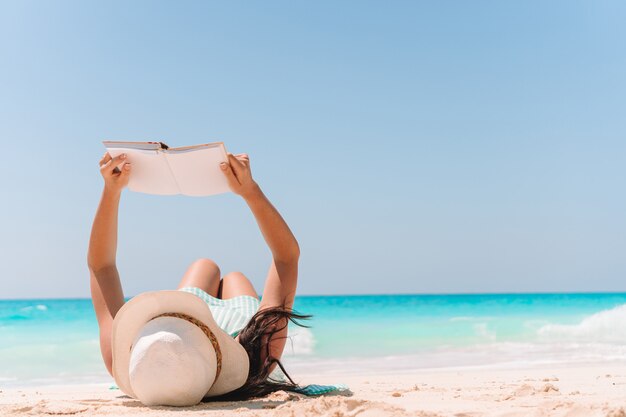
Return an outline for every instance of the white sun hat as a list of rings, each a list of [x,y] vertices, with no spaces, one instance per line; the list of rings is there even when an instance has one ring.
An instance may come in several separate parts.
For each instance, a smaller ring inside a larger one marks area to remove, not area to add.
[[[115,317],[112,328],[112,340],[113,376],[121,391],[147,405],[189,406],[198,404],[203,398],[227,393],[242,386],[247,379],[249,370],[249,358],[244,348],[217,325],[207,304],[195,295],[184,291],[166,290],[142,293],[124,304]]]

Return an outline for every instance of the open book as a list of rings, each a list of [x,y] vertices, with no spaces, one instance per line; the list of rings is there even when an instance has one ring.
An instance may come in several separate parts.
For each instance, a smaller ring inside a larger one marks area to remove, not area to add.
[[[174,148],[170,148],[162,142],[142,142],[102,141],[111,156],[115,157],[123,153],[127,155],[126,161],[131,163],[132,167],[129,180],[128,188],[133,191],[150,194],[167,195],[182,194],[192,196],[206,196],[224,193],[230,191],[226,178],[219,166],[221,162],[227,162],[227,154],[223,143],[221,142]]]

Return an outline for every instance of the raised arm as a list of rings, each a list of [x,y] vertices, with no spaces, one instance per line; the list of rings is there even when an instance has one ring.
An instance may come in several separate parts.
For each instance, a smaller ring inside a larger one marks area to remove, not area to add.
[[[90,237],[87,261],[90,273],[90,282],[92,299],[100,331],[100,343],[102,355],[108,371],[111,372],[111,350],[110,341],[113,318],[124,303],[124,298],[116,263],[118,216],[119,202],[123,188],[128,184],[130,169],[130,163],[124,163],[125,156],[123,154],[113,159],[107,152],[100,162],[100,169],[105,183],[100,202],[97,209]],[[124,162],[121,170],[116,167]]]
[[[263,193],[257,183],[253,180],[247,155],[243,154],[235,156],[229,154],[229,164],[222,163],[221,167],[226,176],[233,192],[242,196],[251,210],[266,242],[270,249],[273,257],[264,288],[261,305],[261,309],[278,306],[292,307],[296,291],[298,270],[298,263],[300,252],[298,243],[288,226],[280,214]]]

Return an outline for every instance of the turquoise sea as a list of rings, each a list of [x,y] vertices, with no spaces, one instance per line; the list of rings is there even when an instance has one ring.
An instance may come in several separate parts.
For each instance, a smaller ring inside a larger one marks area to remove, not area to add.
[[[400,371],[419,368],[523,366],[588,362],[626,362],[626,293],[605,294],[548,294],[305,296],[298,296],[295,307],[299,312],[313,314],[309,329],[290,329],[291,337],[283,362],[294,377],[309,372],[338,374],[395,370]],[[94,382],[111,381],[102,364],[99,351],[98,330],[90,299],[42,299],[38,300],[0,300],[0,387],[31,384]]]

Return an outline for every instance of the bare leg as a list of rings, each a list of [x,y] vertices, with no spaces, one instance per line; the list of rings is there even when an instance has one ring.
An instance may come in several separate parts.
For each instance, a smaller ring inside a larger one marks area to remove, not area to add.
[[[244,274],[240,272],[230,272],[223,277],[220,286],[219,298],[226,299],[242,295],[249,295],[256,298],[259,298],[258,294],[252,284]]]
[[[196,287],[201,289],[213,296],[217,297],[220,284],[220,270],[216,263],[209,259],[204,258],[200,258],[190,265],[177,288],[179,289],[185,287]]]

